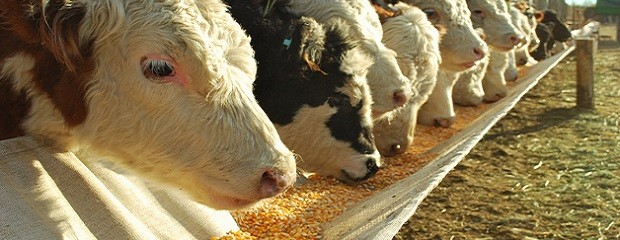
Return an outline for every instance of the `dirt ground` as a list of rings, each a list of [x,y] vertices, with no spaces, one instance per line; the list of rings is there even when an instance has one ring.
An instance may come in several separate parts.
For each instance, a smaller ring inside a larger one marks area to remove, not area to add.
[[[498,122],[486,136],[422,203],[415,214],[401,229],[394,239],[620,239],[620,45],[614,42],[599,42],[599,52],[595,56],[595,110],[576,109],[575,56],[569,56],[555,68],[528,93],[505,118]]]

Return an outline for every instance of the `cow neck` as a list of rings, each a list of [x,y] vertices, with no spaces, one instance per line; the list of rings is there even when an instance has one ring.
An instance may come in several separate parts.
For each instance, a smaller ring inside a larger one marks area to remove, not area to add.
[[[94,71],[94,62],[91,57],[92,49],[92,42],[84,45],[79,49],[84,57],[79,62],[71,63],[75,66],[74,71],[69,71],[67,66],[56,59],[50,49],[54,47],[47,44],[42,40],[45,32],[41,29],[44,25],[40,14],[35,14],[30,18],[26,18],[30,11],[26,9],[20,9],[20,14],[4,14],[10,7],[0,9],[0,22],[4,23],[0,27],[0,59],[4,60],[20,55],[33,58],[35,64],[30,71],[32,79],[13,79],[14,75],[1,76],[0,88],[0,107],[12,111],[8,114],[2,114],[2,128],[15,128],[20,130],[3,129],[2,134],[13,138],[16,134],[23,135],[24,131],[21,126],[31,108],[31,104],[25,92],[30,92],[30,97],[43,95],[53,103],[53,108],[59,111],[65,121],[66,127],[73,127],[84,122],[88,113],[85,98],[87,81]],[[64,37],[78,39],[77,35],[84,12],[67,24],[73,29],[68,31]],[[19,84],[23,86],[34,86],[35,89],[13,89],[14,81],[30,81],[34,84]],[[4,134],[10,131],[14,134]],[[9,5],[15,2],[9,1]],[[56,46],[60,48],[65,46]]]

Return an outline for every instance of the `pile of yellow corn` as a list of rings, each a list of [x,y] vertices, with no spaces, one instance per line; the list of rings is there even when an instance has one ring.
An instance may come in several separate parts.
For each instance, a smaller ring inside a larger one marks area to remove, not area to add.
[[[358,185],[347,185],[332,178],[326,178],[318,176],[311,176],[309,182],[290,189],[278,197],[264,201],[261,205],[253,209],[236,211],[232,213],[242,231],[232,232],[219,239],[317,239],[321,237],[321,224],[331,220],[343,212],[350,206],[375,193],[414,173],[430,160],[434,159],[435,155],[423,154],[437,144],[447,139],[465,127],[485,109],[487,105],[482,105],[477,107],[457,108],[457,118],[455,124],[449,128],[442,128],[417,125],[416,130],[414,144],[405,154],[390,158],[384,158],[385,166],[372,178]]]

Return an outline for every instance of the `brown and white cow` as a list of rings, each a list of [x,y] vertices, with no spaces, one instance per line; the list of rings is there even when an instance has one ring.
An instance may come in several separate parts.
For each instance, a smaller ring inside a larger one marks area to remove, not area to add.
[[[152,1],[130,0],[84,0],[66,1],[4,0],[0,6],[0,110],[0,139],[30,134],[67,150],[85,150],[98,156],[103,156],[148,178],[182,190],[200,202],[214,208],[227,209],[244,207],[282,192],[295,181],[295,156],[282,142],[276,130],[256,101],[252,92],[252,84],[257,70],[249,38],[232,18],[223,4],[215,0],[170,0]]]

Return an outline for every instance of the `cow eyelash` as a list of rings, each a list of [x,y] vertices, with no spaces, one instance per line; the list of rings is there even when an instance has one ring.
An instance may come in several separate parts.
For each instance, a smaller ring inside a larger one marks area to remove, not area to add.
[[[167,61],[159,59],[148,59],[143,61],[142,68],[144,76],[148,78],[155,79],[159,79],[167,77],[175,76],[175,70],[173,64]]]
[[[484,14],[482,10],[476,10],[472,11],[474,14],[479,15],[483,17],[484,17]]]
[[[436,10],[431,8],[421,10],[426,14],[428,20],[437,20],[439,17]]]

